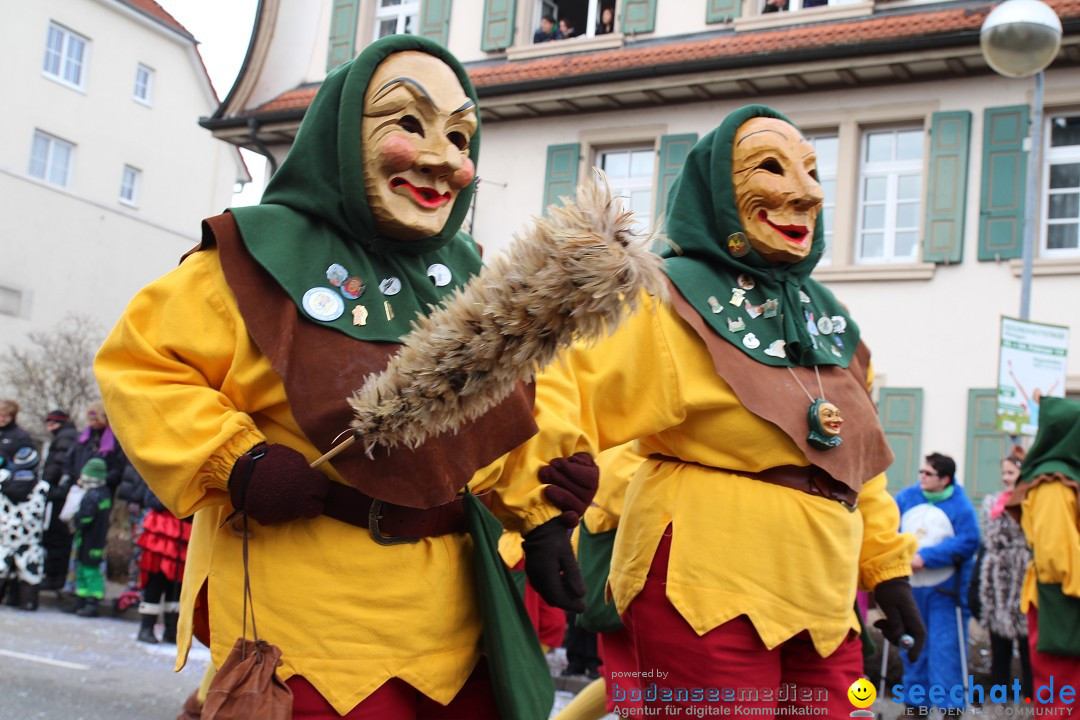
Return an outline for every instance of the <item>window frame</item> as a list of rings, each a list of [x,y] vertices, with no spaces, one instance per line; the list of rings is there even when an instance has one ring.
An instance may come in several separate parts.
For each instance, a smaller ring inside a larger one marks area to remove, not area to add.
[[[148,107],[152,107],[152,95],[154,86],[155,70],[142,63],[137,63],[133,93],[133,100]],[[144,94],[139,96],[140,78],[140,74],[143,70],[146,74],[146,81],[144,87]]]
[[[655,226],[656,219],[653,210],[657,192],[658,150],[659,136],[651,141],[625,142],[590,146],[592,165],[598,168],[604,169],[604,156],[608,154],[625,153],[629,155],[628,161],[631,168],[633,163],[632,156],[634,152],[646,151],[650,154],[652,165],[647,181],[644,176],[628,176],[625,183],[608,178],[613,197],[623,198],[625,209],[630,210],[632,195],[623,196],[620,191],[625,190],[632,192],[648,189],[649,195],[646,213],[635,213],[637,217],[647,216],[648,222],[639,228],[643,234],[648,234]]]
[[[1080,143],[1056,148],[1050,146],[1053,120],[1062,117],[1075,117],[1080,119],[1080,108],[1069,111],[1050,112],[1046,117],[1042,153],[1040,213],[1039,226],[1038,255],[1049,260],[1058,259],[1073,259],[1080,258],[1080,237],[1077,238],[1077,246],[1073,248],[1049,248],[1049,228],[1053,221],[1049,216],[1051,195],[1065,193],[1055,193],[1050,187],[1050,169],[1053,164],[1080,164]],[[1071,220],[1080,223],[1080,212],[1076,218],[1065,218],[1066,222]],[[1076,188],[1067,188],[1066,191],[1071,190],[1079,192]]]
[[[27,172],[29,176],[55,187],[64,188],[70,188],[75,159],[76,145],[39,129],[35,129],[32,141],[29,166]],[[55,151],[57,147],[63,147],[67,149],[67,158],[63,169],[64,173],[63,182],[57,182],[52,179],[52,172],[55,161]],[[45,156],[40,160],[41,174],[34,173],[35,165],[39,162],[36,158],[36,149],[39,145],[39,140],[45,143]]]
[[[816,169],[819,183],[826,181],[833,181],[834,189],[832,194],[824,193],[824,200],[818,216],[820,222],[824,222],[826,211],[830,212],[830,219],[834,226],[836,221],[836,196],[839,189],[838,180],[839,175],[840,151],[841,136],[838,128],[803,134],[805,139],[815,146],[815,154],[817,158]],[[818,155],[815,141],[830,138],[835,138],[837,145],[836,158],[831,167],[827,165],[823,166]],[[824,224],[824,238],[826,249],[817,266],[832,266],[835,230],[830,224]]]
[[[860,128],[858,158],[857,190],[852,240],[852,264],[863,266],[874,266],[917,263],[921,258],[921,248],[924,229],[923,215],[925,210],[926,172],[927,157],[926,146],[925,120],[923,125],[901,124],[886,126],[864,126]],[[866,179],[883,176],[886,180],[884,225],[882,229],[883,235],[883,253],[881,257],[864,257],[863,252],[863,219],[865,203]],[[874,134],[893,133],[895,157],[895,139],[900,132],[919,132],[922,136],[921,157],[917,160],[892,160],[871,162],[866,159],[870,135]],[[898,197],[900,177],[911,175],[914,170],[918,170],[919,186],[917,193],[916,225],[910,228],[899,229],[896,224],[898,208],[902,199]],[[914,255],[896,256],[896,238],[897,232],[915,232]]]
[[[138,207],[141,187],[141,170],[131,165],[125,164],[123,167],[120,188],[118,196],[119,202],[130,207]],[[131,178],[130,189],[130,197],[125,197],[125,189],[129,188],[128,180],[129,176]]]
[[[91,43],[90,39],[53,21],[48,22],[42,69],[42,74],[49,79],[67,87],[80,91],[85,91],[88,71],[90,49]],[[77,68],[78,73],[77,82],[73,82],[66,77],[68,65],[70,61],[69,55],[73,39],[79,41],[82,45]],[[60,50],[53,50],[50,40],[55,32],[61,36]],[[50,54],[56,54],[56,72],[50,69]]]
[[[420,18],[422,0],[402,0],[398,6],[381,7],[381,0],[375,0],[373,11],[373,22],[371,34],[371,43],[385,36],[379,35],[381,22],[396,17],[398,29],[392,35],[405,34],[417,35],[419,31]],[[412,33],[406,33],[401,29],[407,22],[407,17],[412,17],[414,22]],[[414,8],[412,13],[406,12],[409,7]]]

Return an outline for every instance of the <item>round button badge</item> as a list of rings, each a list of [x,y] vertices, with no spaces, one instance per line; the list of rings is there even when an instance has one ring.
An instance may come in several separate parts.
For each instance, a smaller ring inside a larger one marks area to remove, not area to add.
[[[302,308],[314,319],[325,322],[333,321],[342,315],[345,307],[344,302],[338,293],[326,287],[313,287],[306,292],[302,299]]]
[[[390,277],[382,280],[378,286],[381,292],[385,295],[391,296],[399,293],[402,287],[401,281],[396,277]]]
[[[443,287],[449,284],[452,279],[452,274],[449,268],[443,264],[436,263],[429,266],[427,270],[427,275],[437,287]]]

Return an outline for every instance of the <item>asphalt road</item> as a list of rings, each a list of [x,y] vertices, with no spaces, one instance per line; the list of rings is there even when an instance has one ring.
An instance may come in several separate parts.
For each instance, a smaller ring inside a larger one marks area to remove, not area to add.
[[[186,697],[198,685],[209,660],[209,650],[195,643],[184,671],[174,674],[175,646],[139,643],[134,640],[138,625],[129,620],[109,617],[83,618],[62,613],[56,607],[42,606],[37,612],[26,612],[10,607],[0,607],[0,720],[175,720]]]

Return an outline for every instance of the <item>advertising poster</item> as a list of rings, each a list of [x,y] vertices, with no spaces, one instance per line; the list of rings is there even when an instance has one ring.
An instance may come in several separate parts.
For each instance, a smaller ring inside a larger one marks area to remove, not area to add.
[[[1064,397],[1069,327],[1036,323],[1002,316],[1001,321],[1001,341],[1000,346],[997,413],[999,430],[1011,435],[1035,435],[1038,425],[1039,400],[1044,396]]]

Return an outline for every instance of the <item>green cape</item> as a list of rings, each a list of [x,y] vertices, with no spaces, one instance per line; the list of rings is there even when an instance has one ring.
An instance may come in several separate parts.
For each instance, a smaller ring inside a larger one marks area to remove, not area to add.
[[[729,252],[728,237],[739,232],[745,241],[745,230],[738,215],[732,181],[732,154],[735,132],[744,122],[757,116],[790,120],[766,106],[750,105],[730,113],[720,126],[702,138],[691,150],[668,198],[666,232],[675,247],[667,251],[666,273],[693,308],[717,334],[760,363],[776,366],[849,365],[859,342],[859,330],[844,308],[827,288],[809,277],[824,251],[824,233],[821,215],[816,223],[809,256],[794,264],[773,264],[752,249],[740,258]],[[740,275],[751,277],[755,287],[745,292],[745,301],[737,306],[730,303]],[[754,317],[747,309],[747,305],[756,310],[770,300],[777,301],[775,317],[763,312]],[[842,333],[820,331],[817,323],[823,316],[825,328],[838,323],[845,326]],[[781,347],[777,341],[784,343],[780,358],[764,352],[772,346],[774,354]],[[751,332],[758,342],[751,347],[743,342]],[[729,320],[736,321],[736,328],[729,330]]]
[[[1027,482],[1040,475],[1059,473],[1080,483],[1080,402],[1058,397],[1044,397],[1040,400],[1039,425],[1035,439],[1022,464],[1021,481]]]
[[[330,72],[307,111],[288,156],[270,181],[258,206],[232,209],[247,249],[296,303],[303,317],[310,318],[303,305],[304,294],[312,288],[327,288],[344,302],[344,312],[335,320],[317,322],[361,340],[396,342],[409,331],[410,321],[479,271],[482,262],[472,238],[459,230],[475,192],[475,181],[460,191],[446,223],[438,235],[408,243],[379,235],[369,206],[364,183],[361,130],[364,93],[376,68],[391,53],[412,50],[431,54],[446,63],[455,73],[467,95],[476,103],[477,96],[463,66],[445,48],[425,38],[409,35],[396,35],[377,40],[355,58]],[[327,269],[337,263],[363,283],[364,293],[357,299],[350,299],[327,279]],[[439,288],[428,276],[428,268],[437,262],[450,270],[452,281]],[[380,281],[397,278],[402,289],[395,295],[384,295],[379,288]],[[352,309],[361,304],[368,310],[366,326],[353,325]],[[470,142],[470,158],[477,164],[480,142],[479,125]],[[383,302],[390,302],[394,319],[388,319]]]

